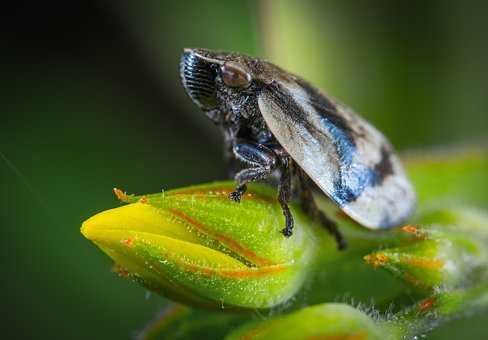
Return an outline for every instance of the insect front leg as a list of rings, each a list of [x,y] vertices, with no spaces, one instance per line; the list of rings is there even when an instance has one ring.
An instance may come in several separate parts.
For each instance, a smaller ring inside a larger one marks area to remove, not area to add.
[[[242,142],[237,142],[233,148],[233,152],[236,158],[250,166],[238,172],[234,177],[237,183],[235,191],[231,193],[229,197],[238,203],[246,190],[246,184],[252,181],[264,179],[270,175],[276,168],[278,162],[276,154],[269,148],[261,144]]]
[[[329,232],[335,239],[339,250],[343,250],[347,247],[347,243],[343,236],[338,229],[336,223],[327,217],[318,207],[313,196],[313,192],[310,188],[310,185],[307,181],[304,174],[300,174],[300,199],[302,208],[306,214],[319,221]]]

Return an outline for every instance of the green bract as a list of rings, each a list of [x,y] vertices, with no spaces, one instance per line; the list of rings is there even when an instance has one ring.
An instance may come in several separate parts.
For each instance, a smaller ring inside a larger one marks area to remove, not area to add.
[[[410,236],[398,246],[377,251],[364,257],[367,262],[373,266],[385,268],[396,276],[417,288],[426,291],[432,291],[442,289],[449,289],[468,284],[472,279],[471,274],[479,269],[485,272],[487,263],[485,259],[488,259],[488,253],[486,249],[488,231],[479,230],[473,223],[480,222],[484,218],[484,223],[488,226],[488,218],[482,215],[478,215],[478,221],[463,219],[463,225],[444,225],[434,224],[422,229],[411,226],[405,226],[401,230]],[[435,214],[440,218],[446,212],[434,210],[430,213]],[[457,211],[452,209],[445,218],[453,218]],[[464,215],[465,211],[459,213]]]
[[[295,340],[306,339],[327,339],[332,340],[336,339],[365,340],[382,340],[387,339],[379,326],[366,314],[348,305],[331,303],[304,308],[299,311],[284,316],[273,318],[265,322],[248,324],[229,335],[226,339],[230,340],[245,339]]]
[[[149,289],[183,302],[204,306],[262,308],[267,308],[286,301],[300,288],[305,278],[308,266],[315,257],[318,237],[310,227],[311,223],[299,211],[295,210],[296,228],[293,237],[285,238],[280,232],[283,221],[281,209],[272,192],[257,186],[244,196],[240,204],[227,199],[233,188],[230,182],[193,187],[140,197],[130,197],[117,190],[118,196],[130,204],[97,214],[83,223],[82,234],[91,240],[116,262],[119,272],[141,283]]]

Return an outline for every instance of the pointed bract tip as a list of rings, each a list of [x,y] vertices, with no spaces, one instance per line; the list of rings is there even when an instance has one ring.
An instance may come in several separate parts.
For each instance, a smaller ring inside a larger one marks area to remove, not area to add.
[[[126,192],[123,191],[117,188],[113,188],[113,191],[116,197],[121,201],[127,203],[129,202],[129,197]]]

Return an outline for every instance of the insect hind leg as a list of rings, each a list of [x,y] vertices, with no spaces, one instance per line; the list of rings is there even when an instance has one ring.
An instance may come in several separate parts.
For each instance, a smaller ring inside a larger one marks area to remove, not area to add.
[[[314,199],[312,191],[307,183],[305,183],[305,179],[301,178],[301,186],[300,199],[302,207],[306,214],[318,220],[328,231],[335,239],[339,250],[343,250],[347,248],[347,243],[340,231],[338,229],[336,223],[326,216],[324,212],[319,209]]]

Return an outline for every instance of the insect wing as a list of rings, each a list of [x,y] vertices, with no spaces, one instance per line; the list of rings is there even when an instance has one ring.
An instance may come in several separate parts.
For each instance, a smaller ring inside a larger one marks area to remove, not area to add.
[[[415,193],[398,159],[385,137],[367,122],[345,107],[333,102],[307,83],[299,79],[274,80],[260,92],[258,100],[260,110],[268,127],[279,142],[296,162],[319,187],[328,196],[349,216],[364,226],[373,229],[386,228],[398,225],[409,217],[415,206]]]

